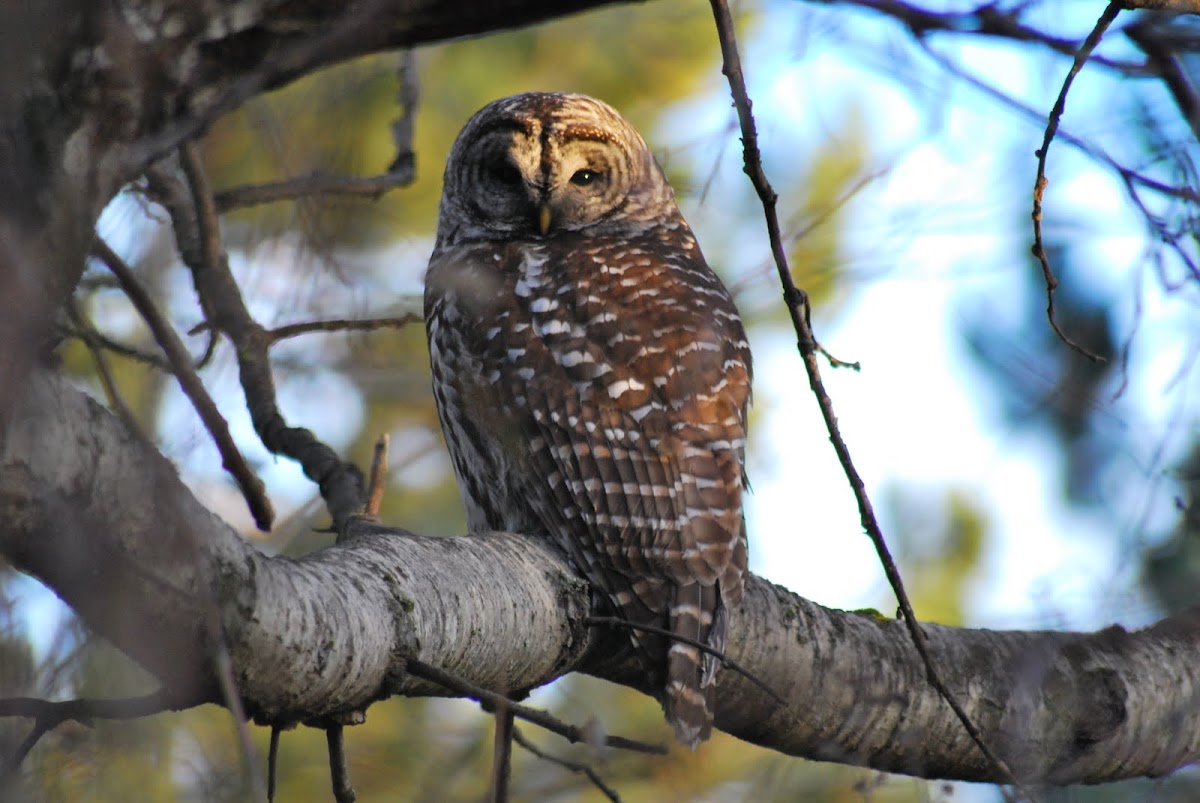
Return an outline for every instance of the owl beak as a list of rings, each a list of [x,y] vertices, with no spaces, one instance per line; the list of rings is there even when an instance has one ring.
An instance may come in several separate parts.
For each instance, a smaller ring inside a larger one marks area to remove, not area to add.
[[[550,228],[552,220],[552,215],[551,210],[548,204],[543,203],[539,208],[538,217],[538,225],[541,235],[545,236],[548,232]]]

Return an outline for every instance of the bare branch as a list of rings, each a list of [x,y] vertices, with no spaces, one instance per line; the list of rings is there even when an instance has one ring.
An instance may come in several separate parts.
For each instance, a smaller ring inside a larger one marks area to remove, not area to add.
[[[420,96],[415,56],[413,51],[410,47],[402,52],[398,66],[398,83],[397,104],[401,114],[392,125],[393,140],[396,146],[396,156],[389,170],[399,172],[407,172],[415,177],[415,159],[414,146],[416,113]]]
[[[766,683],[727,655],[703,642],[676,633],[665,628],[633,622],[613,616],[589,616],[586,621],[589,626],[600,625],[634,630],[656,634],[667,639],[694,647],[704,653],[715,656],[722,665],[741,675],[774,699],[779,705],[786,705],[786,700]]]
[[[902,579],[888,548],[863,482],[856,469],[840,432],[830,399],[824,388],[816,358],[816,342],[810,327],[808,298],[794,284],[782,241],[776,209],[777,196],[764,173],[757,141],[757,133],[739,57],[732,18],[725,0],[711,0],[723,58],[723,72],[728,78],[742,133],[744,168],[762,203],[769,239],[784,292],[784,296],[798,339],[798,347],[807,372],[811,389],[816,397],[832,443],[857,501],[863,526],[874,545],[889,582],[897,598],[906,625],[925,666],[929,682],[950,706],[974,742],[1007,782],[1018,783],[1007,765],[988,745],[979,730],[943,681],[929,653],[925,638],[906,593]]]
[[[511,776],[511,761],[514,730],[514,714],[509,708],[507,698],[503,697],[493,711],[494,728],[492,773],[490,783],[490,803],[506,803],[509,799],[509,791]]]
[[[29,752],[44,735],[66,721],[73,720],[90,727],[92,719],[131,719],[171,710],[181,710],[192,706],[194,701],[172,700],[161,691],[142,696],[112,699],[84,698],[57,702],[25,697],[0,699],[0,717],[16,717],[33,718],[35,722],[30,732],[14,752],[0,766],[0,788],[4,788]]]
[[[169,362],[160,355],[144,351],[136,347],[113,339],[93,328],[89,333],[77,327],[73,328],[64,326],[59,329],[65,337],[73,337],[93,344],[101,349],[136,361],[162,371],[170,373],[172,370]]]
[[[73,298],[66,306],[68,317],[91,354],[96,371],[104,390],[107,401],[131,430],[137,431],[139,427],[132,413],[126,404],[117,387],[107,358],[104,352],[104,345],[97,330],[84,315],[77,302]]]
[[[282,326],[265,331],[265,336],[271,345],[285,339],[311,333],[321,332],[364,331],[375,331],[386,328],[399,329],[422,320],[422,316],[417,313],[409,313],[396,317],[373,318],[367,319],[341,319],[303,322]]]
[[[503,706],[514,716],[558,735],[572,743],[593,743],[595,735],[587,729],[569,725],[543,711],[518,704],[506,697],[471,683],[448,672],[414,659],[409,659],[406,663],[408,673],[429,681],[490,706],[495,710]],[[620,736],[602,735],[599,743],[604,746],[651,754],[665,755],[669,750],[665,745],[649,744]]]
[[[374,448],[367,489],[367,501],[364,512],[365,516],[377,520],[379,511],[386,488],[388,469],[388,452],[390,440],[388,433],[384,433],[377,440]]]
[[[334,798],[337,803],[354,803],[357,798],[356,794],[350,783],[345,753],[342,725],[332,725],[326,728],[327,745],[330,765],[331,781]]]
[[[278,760],[278,753],[282,728],[279,724],[273,724],[270,731],[267,774],[267,803],[274,803],[275,798]]]
[[[1046,288],[1047,306],[1046,310],[1047,318],[1056,335],[1074,351],[1094,362],[1103,361],[1100,357],[1072,340],[1060,327],[1056,319],[1053,295],[1058,283],[1045,250],[1042,237],[1042,204],[1043,194],[1048,182],[1045,172],[1048,150],[1058,128],[1069,90],[1075,78],[1106,31],[1122,9],[1122,0],[1112,0],[1106,8],[1078,51],[1050,113],[1041,148],[1037,152],[1037,170],[1033,192],[1033,207],[1032,216],[1034,236],[1033,253],[1041,265]]]
[[[585,775],[592,784],[613,803],[621,803],[621,799],[615,790],[608,786],[588,764],[551,755],[543,751],[525,737],[521,731],[513,727],[513,738],[516,743],[529,752],[541,759],[557,765],[576,773]]]
[[[1192,14],[1200,14],[1200,0],[1122,0],[1122,7],[1128,9],[1140,9]]]
[[[386,173],[378,176],[356,177],[337,175],[317,171],[305,176],[271,183],[239,186],[216,192],[213,197],[215,210],[220,214],[247,207],[283,201],[289,201],[319,195],[356,197],[376,200],[392,189],[409,186],[415,177],[415,168],[406,173]]]
[[[97,238],[94,245],[95,252],[117,278],[126,294],[145,322],[166,356],[179,383],[212,438],[222,458],[223,466],[233,477],[246,500],[252,516],[260,529],[269,530],[274,513],[263,483],[249,467],[233,439],[226,422],[191,364],[191,357],[174,329],[160,312],[134,273],[114,251],[101,239]]]
[[[1063,55],[1074,55],[1077,48],[1077,41],[1051,36],[1041,29],[1021,23],[1018,10],[1009,10],[989,2],[965,11],[935,11],[898,0],[838,0],[839,4],[855,6],[875,11],[892,18],[904,25],[916,38],[920,39],[935,31],[953,35],[972,35],[1040,45]],[[1132,76],[1145,75],[1146,65],[1136,62],[1128,62],[1099,57],[1095,60],[1104,66]]]
[[[181,151],[181,161],[187,175],[187,185],[162,165],[148,172],[150,190],[170,213],[183,260],[191,270],[198,295],[213,325],[233,341],[239,367],[239,375],[256,432],[267,450],[296,459],[310,479],[317,483],[339,533],[350,518],[361,512],[364,501],[361,472],[352,464],[344,461],[309,430],[289,426],[278,409],[268,350],[272,341],[266,330],[251,317],[219,244],[215,209],[196,149],[192,145]]]

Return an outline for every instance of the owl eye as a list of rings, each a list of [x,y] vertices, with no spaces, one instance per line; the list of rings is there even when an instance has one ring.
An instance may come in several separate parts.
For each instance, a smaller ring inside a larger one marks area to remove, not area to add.
[[[488,172],[494,180],[502,184],[510,186],[519,185],[523,180],[522,176],[518,168],[508,161],[495,162],[488,166]]]
[[[603,173],[588,169],[582,169],[575,172],[570,180],[572,184],[579,186],[587,186],[594,183],[597,180],[602,177]]]

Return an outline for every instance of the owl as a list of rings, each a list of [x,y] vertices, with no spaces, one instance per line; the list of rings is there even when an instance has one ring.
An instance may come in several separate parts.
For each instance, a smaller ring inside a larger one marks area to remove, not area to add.
[[[751,360],[742,320],[727,290],[706,263],[663,172],[638,132],[606,103],[576,94],[526,93],[494,101],[470,118],[454,144],[446,166],[436,241],[426,277],[425,314],[435,400],[472,532],[501,530],[550,538],[620,617],[723,650],[729,609],[742,602],[748,546],[742,509],[747,408],[750,400]],[[711,734],[718,660],[690,644],[630,628],[632,645],[658,689],[665,713],[679,740],[694,748]]]

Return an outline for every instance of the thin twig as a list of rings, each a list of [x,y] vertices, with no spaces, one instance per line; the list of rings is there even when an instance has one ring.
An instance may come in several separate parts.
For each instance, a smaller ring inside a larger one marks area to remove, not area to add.
[[[787,701],[766,683],[727,655],[698,640],[678,634],[664,628],[633,622],[613,616],[589,616],[584,620],[587,625],[603,625],[613,627],[622,627],[655,634],[671,640],[691,646],[718,659],[722,665],[740,674],[771,697],[781,706],[787,706]]]
[[[493,715],[495,726],[493,745],[493,761],[490,788],[490,803],[507,803],[509,796],[509,788],[511,776],[511,760],[514,724],[514,715],[509,707],[508,700],[503,697],[494,710]]]
[[[184,182],[168,165],[159,165],[147,172],[149,192],[170,212],[182,258],[191,271],[197,292],[213,326],[233,341],[241,382],[256,433],[268,451],[297,460],[307,476],[318,485],[339,533],[350,519],[361,512],[364,501],[361,472],[307,430],[289,426],[279,411],[268,352],[270,341],[264,329],[250,315],[238,285],[213,233],[216,227],[216,215],[200,159],[193,144],[182,149],[179,158],[188,181]]]
[[[330,766],[332,790],[336,803],[353,803],[356,799],[356,794],[350,783],[344,747],[343,726],[334,724],[326,727],[327,744]]]
[[[392,126],[392,135],[396,150],[396,156],[389,168],[389,172],[400,172],[415,176],[415,157],[414,146],[416,113],[420,96],[414,49],[408,48],[401,53],[397,71],[398,75],[397,105],[400,113]]]
[[[221,456],[224,468],[231,474],[242,492],[257,526],[264,531],[269,530],[274,513],[262,482],[253,472],[238,449],[229,431],[228,425],[191,364],[191,357],[174,329],[166,320],[132,270],[102,239],[97,238],[92,246],[95,252],[117,278],[126,294],[143,319],[166,356],[181,387],[212,437]]]
[[[503,696],[473,684],[453,674],[410,657],[406,663],[409,674],[426,680],[495,708],[503,702],[514,716],[557,734],[572,743],[594,743],[589,730],[564,723],[546,712],[521,705]],[[657,755],[666,755],[669,749],[663,744],[650,744],[619,736],[604,735],[603,746]]]
[[[379,175],[366,177],[345,176],[317,171],[308,175],[269,183],[237,186],[216,192],[213,197],[215,210],[221,214],[241,208],[283,201],[289,201],[319,195],[356,197],[376,200],[392,189],[410,185],[415,177],[415,170],[406,174],[390,172]]]
[[[1166,44],[1157,33],[1161,24],[1161,18],[1155,15],[1141,17],[1137,22],[1124,27],[1123,33],[1147,56],[1149,68],[1157,73],[1174,100],[1184,121],[1189,125],[1195,138],[1200,139],[1200,102],[1192,81],[1173,49]]]
[[[417,313],[408,313],[400,316],[363,319],[342,319],[315,321],[309,321],[286,325],[266,330],[265,334],[271,344],[289,338],[316,332],[371,331],[388,328],[399,329],[422,320],[422,316]]]
[[[1102,358],[1072,340],[1060,327],[1056,319],[1053,294],[1059,283],[1049,262],[1043,242],[1042,229],[1043,214],[1042,205],[1043,194],[1048,183],[1045,173],[1048,150],[1058,128],[1069,90],[1075,78],[1107,29],[1115,19],[1123,7],[1123,0],[1112,0],[1080,47],[1050,113],[1041,148],[1036,151],[1037,169],[1032,196],[1033,200],[1032,216],[1034,236],[1033,252],[1041,266],[1045,283],[1047,303],[1046,313],[1049,322],[1057,336],[1073,350],[1094,362],[1103,362]]]
[[[918,7],[899,0],[840,0],[845,4],[873,10],[893,18],[909,29],[915,36],[922,37],[932,32],[944,32],[955,35],[973,35],[1041,45],[1060,54],[1071,55],[1076,47],[1072,39],[1054,37],[1037,28],[1022,23],[1017,12],[1000,6],[993,2],[984,2],[970,10],[940,12]],[[1147,73],[1143,63],[1102,58],[1097,61],[1104,66],[1129,76],[1141,76]]]
[[[268,803],[273,803],[275,798],[279,747],[282,727],[274,723],[271,727],[268,756],[267,775],[267,797]]]
[[[75,299],[71,299],[66,306],[68,318],[78,331],[79,335],[88,349],[109,404],[131,431],[141,431],[135,418],[121,395],[114,378],[98,332],[87,317],[83,313]]]
[[[608,786],[588,764],[567,759],[549,754],[543,751],[534,744],[518,729],[513,727],[513,740],[523,748],[538,758],[557,765],[576,773],[585,775],[593,785],[613,803],[621,803],[621,799],[615,790]]]
[[[379,511],[386,488],[388,469],[388,451],[391,437],[385,432],[378,438],[374,447],[372,461],[367,488],[367,501],[364,514],[369,517],[377,519]]]
[[[1179,243],[1178,235],[1169,230],[1166,224],[1148,208],[1139,191],[1143,188],[1159,195],[1191,204],[1200,204],[1200,192],[1188,186],[1177,186],[1166,184],[1123,165],[1103,150],[1060,127],[1056,134],[1056,140],[1064,141],[1089,158],[1113,171],[1120,179],[1130,202],[1136,207],[1152,240],[1159,241],[1170,247],[1193,276],[1200,280],[1200,267]],[[986,95],[1033,121],[1042,121],[1046,115],[1019,101],[962,68],[919,39],[918,42],[926,54],[944,69]]]
[[[1056,133],[1056,139],[1064,141],[1089,158],[1110,169],[1122,179],[1132,200],[1138,205],[1143,216],[1149,217],[1148,211],[1138,199],[1134,187],[1140,186],[1160,195],[1193,203],[1200,203],[1200,191],[1188,186],[1169,185],[1123,165],[1108,153],[1062,127]],[[1005,106],[1015,111],[1031,121],[1042,121],[1045,117],[1044,113],[1029,106],[967,71],[932,47],[923,39],[916,39],[922,51],[949,73]]]
[[[112,699],[85,698],[56,702],[36,698],[22,697],[0,699],[0,717],[14,717],[33,718],[35,722],[30,732],[13,753],[0,766],[0,788],[5,788],[29,752],[45,734],[66,721],[73,720],[90,727],[92,719],[105,719],[120,720],[138,718],[169,710],[181,710],[189,705],[183,701],[170,699],[165,692],[159,691],[143,696]]]
[[[257,751],[248,724],[248,720],[238,688],[231,656],[221,628],[216,600],[212,599],[207,612],[208,629],[214,667],[223,700],[233,719],[238,737],[244,777],[255,799],[263,799],[267,791],[263,785],[263,781],[258,771],[259,763]]]
[[[163,371],[170,373],[171,369],[169,362],[160,355],[144,351],[128,344],[112,339],[94,328],[90,333],[86,333],[77,327],[61,326],[60,331],[63,336],[75,338],[86,341],[90,340],[102,349]],[[113,278],[115,284],[117,279]]]
[[[896,596],[913,644],[924,665],[928,680],[952,709],[973,741],[1003,779],[1016,785],[1013,774],[1006,764],[986,743],[978,729],[941,679],[930,655],[924,632],[920,627],[862,481],[840,432],[830,399],[824,387],[816,357],[815,341],[809,322],[807,296],[794,285],[781,238],[776,208],[777,197],[763,171],[755,124],[738,53],[732,18],[726,0],[710,0],[720,41],[723,60],[723,72],[727,76],[742,133],[744,168],[762,203],[768,234],[787,305],[798,339],[797,345],[805,366],[811,389],[817,399],[828,433],[858,505],[862,526],[872,541],[889,582]]]

